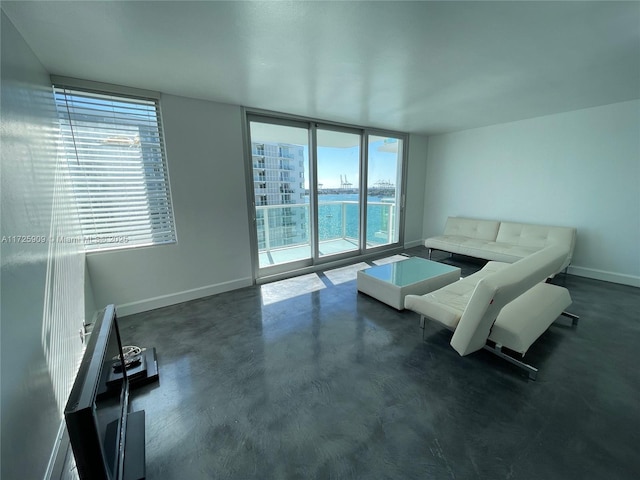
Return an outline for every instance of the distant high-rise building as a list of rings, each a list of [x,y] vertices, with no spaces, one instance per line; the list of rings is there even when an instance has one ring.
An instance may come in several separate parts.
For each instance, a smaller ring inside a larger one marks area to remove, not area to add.
[[[308,242],[308,206],[305,199],[304,174],[304,150],[302,146],[290,144],[261,142],[252,142],[252,153],[254,192],[255,196],[259,249],[268,249]]]

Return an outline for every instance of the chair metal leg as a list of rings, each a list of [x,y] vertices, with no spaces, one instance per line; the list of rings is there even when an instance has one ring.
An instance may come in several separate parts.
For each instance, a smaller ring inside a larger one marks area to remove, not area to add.
[[[571,313],[569,312],[564,311],[560,314],[563,316],[565,316],[571,319],[572,321],[572,325],[575,326],[577,325],[579,320],[579,316]]]
[[[428,251],[428,259],[431,260],[432,254],[432,248],[429,248]]]
[[[538,370],[534,367],[516,359],[502,352],[502,345],[496,343],[495,348],[485,344],[484,348],[499,357],[527,371],[529,379],[534,380],[536,379]]]
[[[420,327],[422,331],[422,339],[424,342],[425,336],[425,326],[426,320],[424,315],[421,315],[420,320]]]

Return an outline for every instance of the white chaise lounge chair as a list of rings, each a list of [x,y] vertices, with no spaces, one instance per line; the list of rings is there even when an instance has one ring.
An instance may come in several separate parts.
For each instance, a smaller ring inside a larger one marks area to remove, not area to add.
[[[460,355],[464,356],[484,348],[526,370],[531,379],[535,379],[538,369],[502,352],[503,346],[523,356],[536,339],[561,315],[569,316],[576,326],[579,317],[564,311],[572,302],[567,288],[545,283],[546,279],[559,271],[567,257],[566,246],[551,245],[513,263],[490,262],[478,272],[426,295],[408,295],[405,299],[405,308],[420,313],[422,329],[426,319],[437,321],[454,331],[450,344]]]

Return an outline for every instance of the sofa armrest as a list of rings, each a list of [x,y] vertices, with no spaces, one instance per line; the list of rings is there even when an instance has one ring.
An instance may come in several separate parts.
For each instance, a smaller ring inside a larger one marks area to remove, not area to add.
[[[467,355],[483,348],[489,335],[492,324],[500,309],[491,308],[496,291],[496,287],[486,277],[477,284],[475,289],[452,337],[450,343],[453,348],[462,356]]]

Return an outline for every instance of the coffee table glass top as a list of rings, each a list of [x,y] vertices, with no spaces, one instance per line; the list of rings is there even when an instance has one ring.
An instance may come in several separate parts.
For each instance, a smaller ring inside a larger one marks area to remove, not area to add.
[[[420,282],[426,279],[430,278],[457,270],[458,268],[417,257],[411,257],[406,260],[402,260],[397,262],[381,265],[360,271],[361,274],[367,275],[392,284],[401,287]]]

